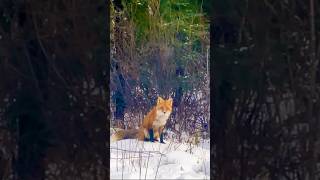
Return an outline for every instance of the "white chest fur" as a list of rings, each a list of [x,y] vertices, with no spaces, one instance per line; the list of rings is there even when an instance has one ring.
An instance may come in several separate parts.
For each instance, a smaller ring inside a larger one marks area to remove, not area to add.
[[[170,115],[170,113],[168,112],[164,114],[163,112],[159,111],[157,111],[157,114],[156,119],[153,123],[153,127],[156,128],[158,128],[165,125]]]

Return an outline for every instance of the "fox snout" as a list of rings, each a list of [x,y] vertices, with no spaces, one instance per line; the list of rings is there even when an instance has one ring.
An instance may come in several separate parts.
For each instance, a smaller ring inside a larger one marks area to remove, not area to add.
[[[169,110],[159,110],[157,111],[158,115],[163,116],[171,113],[170,112]]]

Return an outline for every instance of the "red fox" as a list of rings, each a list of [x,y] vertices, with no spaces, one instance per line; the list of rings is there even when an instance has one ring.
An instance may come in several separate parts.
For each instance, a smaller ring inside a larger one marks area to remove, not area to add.
[[[160,139],[160,143],[164,143],[163,140],[163,135],[162,133],[165,125],[172,111],[172,102],[173,102],[172,98],[167,99],[169,100],[164,100],[163,98],[159,97],[158,96],[157,103],[145,117],[142,124],[139,129],[121,130],[120,130],[113,134],[111,138],[111,142],[117,141],[123,139],[132,139],[136,138],[141,141],[145,140],[145,141],[149,140],[154,143],[154,140],[159,141],[159,137]]]

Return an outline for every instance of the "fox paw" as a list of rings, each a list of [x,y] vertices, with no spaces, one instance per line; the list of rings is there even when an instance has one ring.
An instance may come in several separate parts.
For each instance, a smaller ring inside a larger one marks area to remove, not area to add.
[[[152,139],[152,140],[145,138],[144,141],[147,142],[152,142],[157,141],[159,140]]]

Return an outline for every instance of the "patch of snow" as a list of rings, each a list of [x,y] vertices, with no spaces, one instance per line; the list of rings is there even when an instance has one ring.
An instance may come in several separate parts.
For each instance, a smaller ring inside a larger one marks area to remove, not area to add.
[[[198,146],[185,143],[179,143],[171,141],[165,141],[166,145],[158,142],[145,142],[132,139],[128,139],[115,142],[110,144],[110,175],[111,179],[210,179],[210,140],[201,140]]]

